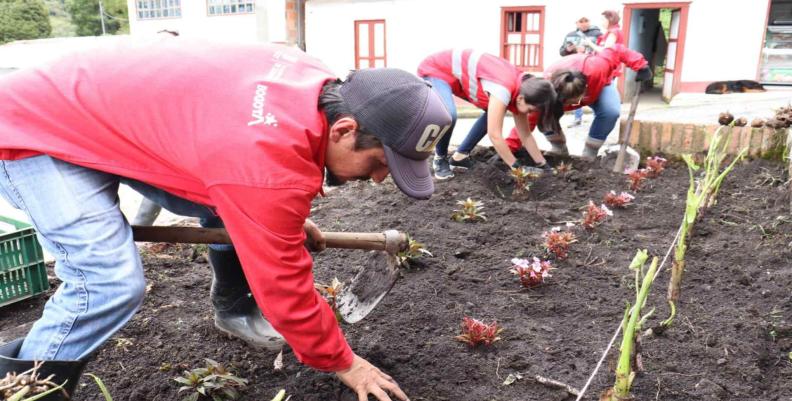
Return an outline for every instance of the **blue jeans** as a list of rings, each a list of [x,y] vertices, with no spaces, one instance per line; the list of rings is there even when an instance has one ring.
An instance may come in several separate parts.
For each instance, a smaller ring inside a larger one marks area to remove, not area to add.
[[[18,358],[32,360],[64,360],[84,358],[124,326],[142,304],[145,288],[142,264],[132,236],[131,228],[119,209],[118,188],[122,181],[155,202],[176,214],[200,218],[203,227],[223,227],[222,222],[210,208],[182,199],[149,185],[72,164],[45,155],[14,161],[0,161],[0,194],[13,206],[26,212],[37,231],[39,242],[56,258],[55,274],[63,282],[46,304],[42,316],[33,326],[24,341]],[[212,244],[214,250],[230,250],[233,246]]]
[[[16,161],[0,161],[0,194],[13,206],[26,212],[37,231],[39,242],[56,260],[54,271],[62,283],[46,304],[41,318],[34,323],[21,348],[19,358],[29,360],[66,360],[83,358],[107,340],[131,318],[142,303],[145,291],[145,282],[141,261],[133,239],[131,229],[120,209],[118,195],[119,177],[71,164],[46,156],[38,156]]]
[[[448,150],[451,138],[457,119],[457,112],[453,97],[453,93],[451,88],[448,83],[440,79],[432,77],[424,77],[423,79],[431,84],[434,91],[437,93],[448,110],[452,120],[451,126],[444,136],[437,142],[435,152],[438,157],[444,157],[448,156]]]
[[[589,134],[589,138],[598,141],[604,141],[615,126],[620,117],[621,105],[621,100],[617,89],[614,83],[603,87],[596,102],[590,105],[594,113],[595,117],[590,128]]]
[[[478,118],[472,127],[460,146],[458,147],[457,152],[467,154],[471,152],[476,145],[480,142],[483,137],[487,135],[487,119],[488,113],[486,112]]]
[[[590,128],[587,143],[598,146],[604,143],[608,135],[613,129],[620,116],[621,106],[621,100],[617,89],[613,83],[603,88],[596,102],[588,106],[594,111],[595,117]],[[560,140],[560,136],[553,132],[544,132],[544,135],[552,142],[556,142]],[[575,110],[576,116],[579,110],[582,114],[581,108]]]

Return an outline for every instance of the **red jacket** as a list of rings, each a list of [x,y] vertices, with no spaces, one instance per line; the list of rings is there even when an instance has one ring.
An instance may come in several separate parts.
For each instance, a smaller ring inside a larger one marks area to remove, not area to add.
[[[601,52],[594,54],[577,54],[566,56],[561,59],[546,69],[545,76],[549,80],[554,72],[561,70],[575,70],[580,71],[587,77],[587,88],[584,96],[580,104],[575,106],[565,106],[564,109],[568,111],[590,105],[596,102],[602,89],[606,86],[611,84],[613,79],[612,73],[623,64],[636,71],[648,65],[642,54],[620,45],[614,45],[614,47],[605,49]],[[514,128],[506,140],[513,152],[520,149],[521,143],[517,132]],[[535,127],[538,119],[538,113],[530,113],[529,118],[529,127],[532,132]]]
[[[323,84],[335,78],[323,64],[299,51],[281,46],[221,45],[171,38],[152,45],[124,43],[86,54],[73,55],[45,67],[4,75],[0,81],[0,159],[13,160],[43,153],[79,165],[148,183],[184,198],[213,207],[226,225],[240,258],[254,296],[265,316],[290,344],[299,360],[316,369],[336,371],[350,367],[354,356],[328,305],[314,289],[311,257],[304,247],[303,224],[310,211],[311,201],[322,188],[328,125],[316,105]]]
[[[456,96],[466,100],[483,110],[488,110],[489,94],[484,90],[481,80],[486,80],[504,87],[511,95],[507,110],[517,113],[515,99],[519,94],[522,72],[506,60],[493,55],[472,50],[468,49],[465,50],[446,50],[431,55],[422,61],[418,68],[418,76],[438,78],[448,83]]]

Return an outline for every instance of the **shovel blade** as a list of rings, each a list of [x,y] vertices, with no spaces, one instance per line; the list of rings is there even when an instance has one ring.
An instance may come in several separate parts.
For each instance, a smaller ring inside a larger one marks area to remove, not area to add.
[[[373,251],[368,253],[366,262],[356,276],[346,285],[342,289],[336,300],[338,311],[345,322],[352,324],[362,320],[372,311],[392,288],[400,275],[398,262],[396,257],[386,252],[380,251]]]

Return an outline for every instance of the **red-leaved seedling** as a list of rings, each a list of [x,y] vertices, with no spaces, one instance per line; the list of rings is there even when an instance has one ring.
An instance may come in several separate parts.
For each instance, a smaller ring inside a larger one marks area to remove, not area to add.
[[[476,319],[469,317],[464,317],[462,324],[462,334],[454,338],[473,347],[481,344],[490,345],[501,338],[497,336],[504,330],[494,321],[490,325]]]
[[[665,168],[667,161],[666,159],[658,156],[647,157],[646,167],[647,173],[648,178],[657,178]]]
[[[533,257],[532,260],[520,258],[513,258],[511,261],[513,265],[509,271],[518,276],[522,285],[527,288],[535,287],[543,283],[545,278],[550,276],[549,272],[552,267],[550,262],[541,260],[537,257]]]
[[[628,175],[628,181],[630,184],[630,189],[635,192],[639,191],[641,187],[642,182],[648,177],[649,173],[647,169],[639,169],[631,171]]]
[[[612,216],[614,214],[604,205],[598,206],[591,201],[589,203],[586,209],[583,214],[582,226],[587,229],[591,230],[596,226],[602,223],[608,216]]]
[[[612,190],[604,196],[604,203],[608,206],[615,208],[625,208],[631,204],[634,199],[634,196],[626,192],[622,192],[618,195]]]
[[[577,239],[573,233],[567,231],[561,232],[559,227],[554,227],[551,231],[545,232],[541,235],[545,238],[545,246],[548,251],[554,255],[558,260],[562,260],[568,257],[569,248],[571,243],[577,242]]]

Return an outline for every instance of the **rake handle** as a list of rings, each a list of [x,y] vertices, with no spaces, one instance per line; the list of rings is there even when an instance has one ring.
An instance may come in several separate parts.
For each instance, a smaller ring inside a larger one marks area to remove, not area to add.
[[[136,241],[147,242],[159,242],[205,244],[233,244],[225,228],[180,227],[162,226],[138,226],[132,225],[133,236]],[[408,242],[406,234],[393,230],[379,233],[323,232],[327,248],[374,250],[381,250],[395,253],[405,248]]]

